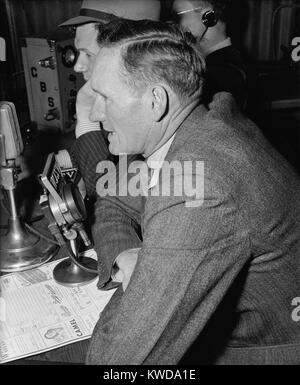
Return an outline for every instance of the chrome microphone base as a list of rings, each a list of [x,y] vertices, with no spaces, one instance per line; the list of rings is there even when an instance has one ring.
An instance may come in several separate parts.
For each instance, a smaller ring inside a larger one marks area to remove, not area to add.
[[[62,285],[71,287],[85,285],[91,282],[97,278],[98,274],[96,273],[91,273],[84,270],[77,266],[72,260],[68,258],[59,263],[54,269],[53,274],[54,279],[57,283]],[[80,264],[88,268],[93,269],[97,269],[97,264],[95,260],[91,258],[85,257],[80,257],[79,260]]]
[[[19,217],[12,219],[11,217],[8,222],[8,231],[6,235],[0,237],[0,271],[7,273],[27,270],[38,267],[47,262],[56,254],[59,248],[57,245],[53,245],[36,235],[27,230],[21,221]]]

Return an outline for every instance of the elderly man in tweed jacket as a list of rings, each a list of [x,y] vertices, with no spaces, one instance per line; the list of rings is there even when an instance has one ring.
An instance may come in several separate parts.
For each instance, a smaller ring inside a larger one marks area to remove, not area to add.
[[[109,148],[113,154],[143,154],[150,169],[148,189],[138,196],[128,193],[111,194],[98,198],[94,234],[99,261],[99,288],[106,289],[112,280],[122,278],[122,283],[101,315],[93,333],[87,359],[89,364],[300,364],[300,268],[300,184],[298,175],[270,145],[255,125],[240,114],[230,93],[217,94],[208,110],[200,103],[204,64],[190,37],[177,27],[157,22],[116,22],[115,33],[107,36],[96,62],[91,79],[87,84],[97,95],[90,118],[101,122],[108,132]],[[173,161],[182,166],[180,179],[180,167],[171,172],[166,190],[165,170]],[[178,195],[178,185],[193,182]],[[192,168],[184,168],[186,164],[192,164]]]

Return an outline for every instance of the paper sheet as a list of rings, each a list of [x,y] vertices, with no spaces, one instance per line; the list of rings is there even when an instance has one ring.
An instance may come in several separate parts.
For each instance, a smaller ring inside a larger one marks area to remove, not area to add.
[[[96,288],[97,279],[86,285],[75,287],[67,287],[57,284],[53,278],[53,270],[58,261],[53,261],[38,268],[18,273],[7,274],[0,278],[0,363],[3,363],[37,354],[75,342],[89,338],[101,312],[109,301],[115,290],[101,291]]]

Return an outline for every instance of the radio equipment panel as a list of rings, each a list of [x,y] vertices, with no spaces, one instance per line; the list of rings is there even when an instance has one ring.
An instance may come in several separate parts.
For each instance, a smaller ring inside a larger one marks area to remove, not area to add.
[[[75,120],[76,108],[75,110],[77,92],[84,83],[82,75],[74,72],[73,67],[76,61],[77,55],[72,38],[60,40],[56,39],[36,38],[27,37],[23,39],[22,46],[22,54],[26,84],[30,114],[31,120],[37,123],[38,129],[42,130],[51,128],[59,130],[64,133],[73,130],[75,126]]]

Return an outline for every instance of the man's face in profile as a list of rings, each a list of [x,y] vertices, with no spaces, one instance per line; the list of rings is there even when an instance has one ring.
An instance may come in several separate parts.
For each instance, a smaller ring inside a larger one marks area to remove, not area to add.
[[[201,13],[208,7],[205,7],[205,3],[200,3],[192,1],[186,0],[175,0],[173,4],[173,10],[177,15],[178,21],[181,26],[186,30],[190,31],[196,38],[202,36],[205,30],[205,27],[201,20]]]
[[[89,23],[87,24],[81,25],[76,28],[76,33],[74,43],[79,55],[75,64],[74,69],[75,72],[81,73],[86,81],[90,78],[94,64],[95,59],[100,49],[97,43],[98,30],[95,25],[95,23]]]
[[[108,131],[109,148],[110,152],[115,155],[126,154],[143,154],[148,144],[150,131],[151,123],[145,90],[141,91],[137,91],[133,86],[128,85],[126,80],[128,78],[122,65],[122,61],[120,53],[120,48],[101,48],[101,55],[97,56],[91,79],[91,87],[97,95],[91,114],[91,120],[102,122],[104,130]]]

